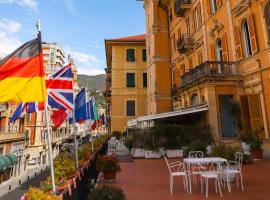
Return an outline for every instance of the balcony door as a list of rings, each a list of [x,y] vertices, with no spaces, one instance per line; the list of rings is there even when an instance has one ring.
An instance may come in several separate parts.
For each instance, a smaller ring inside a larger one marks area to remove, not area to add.
[[[237,136],[237,128],[233,118],[231,114],[231,107],[233,99],[233,96],[229,95],[221,95],[220,97],[219,95],[220,113],[220,127],[221,133],[223,138],[233,138]]]

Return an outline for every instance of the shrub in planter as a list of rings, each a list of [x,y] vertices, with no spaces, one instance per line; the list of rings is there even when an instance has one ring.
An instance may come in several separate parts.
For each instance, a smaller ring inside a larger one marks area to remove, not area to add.
[[[126,198],[123,191],[121,189],[113,187],[106,186],[102,186],[104,187],[93,189],[90,194],[89,194],[87,199],[90,200],[126,200]]]
[[[130,136],[126,139],[125,144],[125,145],[130,151],[133,146],[133,138],[134,137]]]
[[[45,192],[40,189],[34,188],[30,188],[28,192],[24,195],[24,199],[31,200],[62,200],[62,197],[60,196],[56,196],[52,194]]]
[[[264,130],[258,129],[255,131],[250,133],[249,136],[248,143],[250,144],[251,152],[251,157],[254,159],[262,159],[263,153],[262,144],[264,132],[262,131]]]
[[[73,175],[76,170],[76,163],[74,159],[69,158],[66,154],[62,154],[54,160],[54,170],[55,180],[58,181],[61,179],[66,179],[67,177]]]
[[[220,157],[224,158],[228,160],[235,160],[235,153],[240,151],[241,150],[237,147],[226,146],[225,144],[221,144],[221,145],[214,146],[214,148],[213,148],[211,156],[216,157]]]
[[[112,136],[116,138],[118,140],[120,140],[122,136],[122,133],[119,131],[113,131],[112,134]]]
[[[185,148],[184,152],[184,156],[187,157],[190,151],[202,151],[205,155],[207,150],[206,147],[207,149],[207,144],[203,141],[199,139],[197,139],[193,141]]]
[[[103,172],[105,180],[115,179],[117,173],[121,171],[121,170],[120,166],[119,161],[116,156],[103,156],[98,158],[96,166],[98,171]]]
[[[243,157],[243,164],[251,164],[252,162],[252,158],[250,154],[244,154]]]

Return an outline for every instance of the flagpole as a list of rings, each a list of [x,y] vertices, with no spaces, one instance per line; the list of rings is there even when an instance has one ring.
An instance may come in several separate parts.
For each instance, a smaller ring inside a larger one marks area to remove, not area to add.
[[[51,175],[52,189],[54,194],[56,193],[55,180],[54,175],[54,171],[52,155],[51,134],[50,136],[50,123],[48,115],[48,103],[46,100],[44,104],[45,104],[44,109],[45,109],[46,127],[47,131],[45,132],[47,133],[48,147],[49,152],[48,153],[50,167]],[[38,32],[39,47],[39,51],[42,52],[42,44],[41,31],[40,20],[38,20],[36,25]],[[43,67],[43,59],[41,59],[40,65]],[[46,95],[48,99],[47,91],[45,87],[44,90],[46,90]]]
[[[79,163],[78,159],[77,140],[76,127],[75,122],[76,124],[75,117],[75,96],[73,92],[73,101],[74,107],[72,111],[73,124],[74,140],[75,156],[76,165],[76,169],[79,169]],[[69,61],[73,66],[74,64],[75,63],[71,63],[71,55],[69,55]],[[73,80],[72,83],[73,85]],[[74,84],[73,87],[74,89]]]

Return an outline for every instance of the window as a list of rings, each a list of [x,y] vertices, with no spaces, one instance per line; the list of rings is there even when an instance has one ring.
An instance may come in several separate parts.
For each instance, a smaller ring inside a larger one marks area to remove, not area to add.
[[[218,38],[216,42],[216,57],[218,61],[223,61],[223,57],[222,54],[223,56],[222,51],[222,44],[221,39]]]
[[[127,49],[126,52],[126,61],[129,62],[134,62],[135,60],[135,49]]]
[[[270,46],[270,0],[266,5],[264,11],[264,15],[266,24],[266,28],[268,36],[268,43]]]
[[[135,73],[126,73],[126,87],[135,87]]]
[[[191,100],[191,106],[194,106],[199,104],[199,99],[197,94],[193,94],[195,95],[192,95]]]
[[[210,0],[211,2],[211,10],[212,14],[216,13],[218,9],[217,4],[217,0]]]
[[[198,12],[198,8],[197,6],[194,10],[194,29],[197,30],[198,30],[199,26]]]
[[[142,52],[142,59],[144,63],[145,61],[146,63],[147,59],[146,49],[143,49]]]
[[[243,38],[245,53],[246,57],[248,57],[252,55],[251,43],[250,38],[249,29],[247,20],[245,20],[242,25],[242,30]]]
[[[143,87],[146,88],[147,86],[147,73],[143,73]]]
[[[129,116],[135,116],[135,101],[126,101],[126,115]]]

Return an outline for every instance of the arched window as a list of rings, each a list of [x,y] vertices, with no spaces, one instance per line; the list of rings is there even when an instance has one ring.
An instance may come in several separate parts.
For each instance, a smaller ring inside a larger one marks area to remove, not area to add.
[[[194,106],[199,104],[199,99],[197,94],[195,94],[191,96],[191,106]]]
[[[268,44],[270,44],[270,1],[268,1],[266,5],[264,10],[264,14],[266,26],[266,28],[268,36]]]
[[[211,0],[211,11],[214,15],[215,11],[216,13],[218,8],[217,4],[217,0]]]
[[[222,53],[223,55],[222,50],[222,44],[221,39],[218,38],[216,42],[216,57],[218,61],[223,61],[223,60]]]
[[[250,39],[249,28],[247,20],[245,20],[242,25],[242,28],[243,40],[245,52],[245,56],[248,57],[252,55],[251,43]]]

